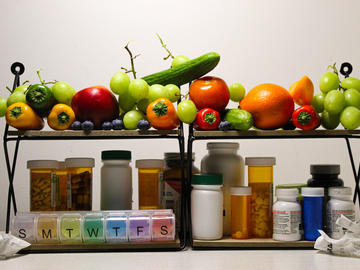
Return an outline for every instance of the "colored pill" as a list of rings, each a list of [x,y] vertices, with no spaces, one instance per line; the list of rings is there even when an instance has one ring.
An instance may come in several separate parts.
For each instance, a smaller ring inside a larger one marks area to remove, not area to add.
[[[105,221],[106,225],[106,241],[109,242],[123,242],[128,241],[127,228],[127,218],[126,214],[121,216],[107,216],[107,217]]]
[[[60,221],[60,238],[62,242],[80,242],[82,241],[81,236],[81,216],[79,215],[71,215],[67,216],[63,216]]]
[[[155,215],[153,216],[152,217],[152,240],[155,241],[165,241],[174,240],[175,233],[174,222],[175,224],[175,219],[173,215]]]
[[[11,232],[13,235],[19,238],[31,243],[35,243],[36,239],[35,238],[35,226],[34,222],[35,216],[31,215],[19,215],[14,217],[13,226]]]
[[[58,220],[57,216],[48,216],[43,215],[45,216],[39,216],[37,223],[37,241],[40,243],[51,243],[58,242],[59,237],[58,235],[57,220]]]
[[[145,215],[131,216],[129,218],[129,240],[132,241],[150,241],[151,239],[150,226],[150,215],[147,215],[143,214]]]
[[[103,216],[101,215],[88,215],[90,216],[86,216],[85,215],[83,227],[84,225],[84,242],[87,243],[98,243],[105,242],[104,232],[103,223]]]

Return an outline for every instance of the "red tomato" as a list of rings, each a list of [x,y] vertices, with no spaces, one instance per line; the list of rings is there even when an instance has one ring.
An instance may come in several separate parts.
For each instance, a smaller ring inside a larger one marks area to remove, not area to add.
[[[227,84],[221,78],[210,76],[206,76],[196,80],[190,85],[189,92],[190,98],[195,104],[198,110],[205,108],[211,108],[218,111],[223,111],[226,107],[229,101],[230,96]]]

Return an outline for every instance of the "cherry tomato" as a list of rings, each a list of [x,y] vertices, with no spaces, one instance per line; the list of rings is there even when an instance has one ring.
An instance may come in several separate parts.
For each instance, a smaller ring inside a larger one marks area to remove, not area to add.
[[[189,92],[190,98],[195,104],[198,110],[205,108],[211,108],[218,111],[223,111],[227,105],[229,101],[230,96],[228,87],[224,80],[220,78],[212,76],[206,76],[196,80],[190,85]]]

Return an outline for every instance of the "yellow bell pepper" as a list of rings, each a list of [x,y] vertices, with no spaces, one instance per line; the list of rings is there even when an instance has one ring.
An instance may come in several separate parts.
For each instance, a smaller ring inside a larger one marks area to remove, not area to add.
[[[16,102],[8,107],[6,111],[6,122],[11,126],[20,130],[41,130],[44,126],[44,122],[42,118],[36,114],[34,110],[28,105],[26,103],[20,102]]]
[[[65,104],[56,104],[52,109],[47,118],[48,125],[53,129],[56,130],[64,130],[69,129],[72,124],[75,120],[75,114],[71,107]]]

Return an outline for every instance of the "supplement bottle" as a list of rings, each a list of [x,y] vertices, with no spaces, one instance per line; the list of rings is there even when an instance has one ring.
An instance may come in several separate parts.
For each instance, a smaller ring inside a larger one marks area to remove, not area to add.
[[[201,161],[201,172],[209,174],[222,174],[223,178],[224,209],[223,226],[223,232],[225,236],[231,235],[231,209],[230,192],[230,188],[236,186],[244,186],[244,161],[242,157],[237,154],[239,147],[239,143],[233,143],[227,142],[215,143],[211,142],[207,144],[208,153]]]
[[[272,218],[273,190],[273,166],[275,165],[276,161],[275,157],[247,157],[244,162],[248,167],[248,183],[252,190],[252,215],[251,219],[252,225],[252,237],[257,238],[271,238],[273,233],[272,224],[273,223]]]
[[[179,232],[180,227],[181,213],[181,199],[182,185],[181,164],[180,153],[176,152],[169,152],[164,154],[165,162],[165,166],[163,174],[162,193],[162,199],[161,197],[162,204],[162,208],[167,209],[171,209],[174,211],[176,218],[176,227]],[[192,175],[200,172],[198,168],[194,164],[195,157],[195,153],[192,153]],[[185,153],[184,158],[184,163],[185,169],[184,174],[186,180],[187,178],[187,171],[188,166],[187,157],[187,153]]]
[[[95,160],[92,158],[65,158],[65,166],[67,170],[67,208],[72,211],[79,210],[92,210],[92,169],[95,164]]]
[[[230,189],[231,197],[231,234],[233,239],[247,239],[251,238],[250,230],[251,226],[251,187],[233,187]]]
[[[308,187],[303,187],[301,192],[304,199],[304,209],[303,207],[304,215],[304,239],[310,241],[315,241],[321,234],[317,231],[323,229],[322,218],[323,213],[322,208],[324,193],[324,188]]]
[[[163,175],[164,161],[160,159],[145,159],[141,160],[136,160],[136,168],[138,168],[138,181],[139,199],[139,209],[143,210],[156,209],[161,209],[161,187],[163,179]]]
[[[55,210],[56,204],[56,188],[57,186],[56,171],[58,168],[58,161],[54,160],[28,160],[27,163],[27,168],[30,169],[30,211],[51,211]]]
[[[101,157],[102,159],[103,165],[101,169],[101,210],[132,210],[132,170],[130,166],[131,156],[131,151],[115,150],[109,150],[107,151],[102,151]]]
[[[337,219],[342,215],[343,215],[352,221],[355,221],[355,206],[352,200],[352,191],[350,187],[332,187],[328,189],[328,194],[330,199],[327,204],[327,212],[326,210],[328,234],[331,238],[336,239],[340,239],[344,234],[343,228],[336,224]]]
[[[284,189],[278,188],[276,192],[277,201],[273,204],[273,239],[281,241],[297,241],[301,239],[301,206],[297,200],[299,193],[298,189],[294,188],[288,188]]]
[[[191,206],[191,213],[192,235],[193,239],[208,240],[212,240],[221,239],[223,235],[223,202],[222,181],[222,175],[200,174],[194,174],[192,177]]]
[[[326,210],[327,202],[329,201],[328,190],[329,187],[343,187],[344,185],[343,180],[338,177],[340,173],[340,164],[311,164],[310,167],[310,172],[313,178],[308,179],[307,184],[310,187],[324,187],[323,212],[323,230],[328,233],[326,217]]]

